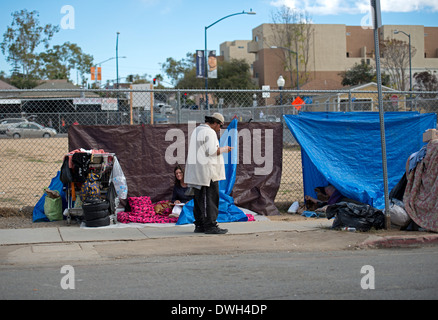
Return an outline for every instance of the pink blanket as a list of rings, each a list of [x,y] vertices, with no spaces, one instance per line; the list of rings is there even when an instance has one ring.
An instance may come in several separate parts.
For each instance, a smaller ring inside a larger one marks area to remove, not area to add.
[[[117,215],[117,220],[122,223],[176,223],[178,219],[177,217],[168,217],[172,210],[171,208],[167,209],[161,214],[156,214],[154,210],[154,206],[159,203],[153,204],[149,196],[143,196],[141,197],[131,197],[127,199],[131,208],[131,212],[119,212]]]
[[[149,196],[143,196],[139,197],[131,197],[127,199],[131,208],[131,212],[121,212],[117,213],[117,220],[122,223],[176,223],[179,217],[168,217],[172,210],[171,208],[165,210],[163,214],[159,214],[155,213],[154,206],[162,202],[166,202],[164,200],[153,204]],[[255,221],[254,216],[250,214],[246,214],[248,221]]]

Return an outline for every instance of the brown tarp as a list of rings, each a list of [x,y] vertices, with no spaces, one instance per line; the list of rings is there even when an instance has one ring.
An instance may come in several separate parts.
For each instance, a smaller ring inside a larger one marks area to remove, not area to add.
[[[68,133],[70,151],[82,148],[87,150],[94,149],[102,149],[107,152],[116,154],[127,180],[128,188],[128,197],[139,196],[149,196],[155,202],[160,200],[171,199],[174,180],[173,170],[177,164],[184,164],[187,157],[188,143],[188,133],[194,129],[195,125],[180,124],[152,125],[143,125],[101,126],[71,126]],[[282,123],[259,123],[238,123],[239,141],[239,160],[236,172],[236,180],[232,194],[236,205],[264,215],[275,215],[280,213],[273,203],[280,185],[282,169],[283,130]]]

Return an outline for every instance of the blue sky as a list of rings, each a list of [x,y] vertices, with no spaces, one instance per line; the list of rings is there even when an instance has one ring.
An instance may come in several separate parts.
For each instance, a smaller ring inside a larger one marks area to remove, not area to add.
[[[208,29],[208,50],[219,50],[219,44],[225,41],[252,39],[252,29],[264,23],[272,23],[271,14],[283,4],[300,10],[307,10],[315,24],[335,24],[360,25],[364,18],[368,14],[369,0],[350,1],[346,0],[224,0],[219,1],[181,0],[54,0],[19,0],[11,1],[1,0],[0,5],[0,43],[7,26],[11,25],[13,12],[23,9],[39,11],[40,25],[50,23],[61,26],[68,12],[60,13],[63,6],[70,5],[74,10],[74,29],[61,29],[52,40],[51,44],[61,44],[68,41],[77,44],[87,53],[93,55],[95,64],[116,56],[116,33],[120,31],[119,42],[119,57],[126,56],[127,58],[119,60],[119,77],[125,77],[130,74],[146,74],[152,77],[162,72],[161,65],[169,57],[179,60],[186,57],[186,53],[204,48],[204,28],[219,19],[232,13],[253,10],[257,15],[240,15],[228,18]],[[381,0],[383,24],[438,26],[438,0],[412,0],[408,1],[390,0]],[[115,59],[102,64],[103,82],[116,79],[116,66]],[[0,51],[0,69],[9,74],[11,66],[6,63],[6,58]],[[76,74],[71,74],[72,81],[76,81]]]

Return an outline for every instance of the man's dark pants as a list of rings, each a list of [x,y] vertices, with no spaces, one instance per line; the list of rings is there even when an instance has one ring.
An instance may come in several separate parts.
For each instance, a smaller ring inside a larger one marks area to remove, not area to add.
[[[217,222],[219,201],[219,186],[218,181],[215,182],[211,181],[209,186],[204,186],[200,189],[195,188],[194,195],[194,215],[195,221],[194,223],[197,228],[202,228],[202,227],[206,230],[217,226]]]

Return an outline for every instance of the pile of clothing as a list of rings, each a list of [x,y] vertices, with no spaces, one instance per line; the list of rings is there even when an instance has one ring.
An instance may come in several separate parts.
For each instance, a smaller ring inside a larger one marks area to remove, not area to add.
[[[406,179],[406,185],[403,196],[403,202],[407,213],[412,220],[420,227],[430,231],[438,232],[438,139],[433,139],[427,145],[426,152],[419,161],[415,163],[415,167],[409,167],[410,172]],[[410,162],[415,159],[413,157]]]
[[[431,141],[417,152],[413,153],[409,158],[406,167],[406,171],[398,183],[391,191],[389,195],[390,201],[390,206],[389,210],[391,217],[391,224],[398,226],[402,229],[415,231],[421,228],[430,231],[438,232],[438,138]]]

